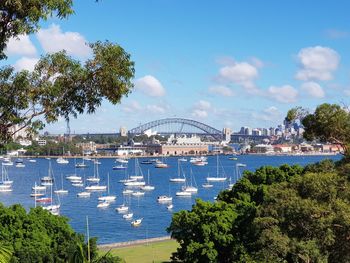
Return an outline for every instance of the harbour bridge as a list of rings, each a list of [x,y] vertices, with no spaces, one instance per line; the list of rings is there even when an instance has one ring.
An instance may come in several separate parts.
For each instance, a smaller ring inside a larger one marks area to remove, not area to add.
[[[138,135],[144,134],[146,132],[154,130],[159,134],[163,135],[170,134],[183,134],[190,135],[195,134],[203,136],[211,136],[217,140],[221,140],[223,136],[222,131],[200,122],[194,120],[181,118],[167,118],[153,121],[141,125],[128,131],[128,135],[132,137]]]

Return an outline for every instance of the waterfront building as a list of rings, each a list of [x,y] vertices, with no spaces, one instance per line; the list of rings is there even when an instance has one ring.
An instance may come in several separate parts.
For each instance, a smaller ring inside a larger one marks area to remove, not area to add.
[[[293,146],[292,145],[284,144],[276,144],[278,145],[273,145],[273,148],[274,152],[283,153],[291,153],[293,149]]]
[[[39,146],[45,146],[47,143],[48,142],[44,139],[37,139],[37,142]]]
[[[254,145],[253,150],[254,152],[259,153],[267,154],[275,152],[274,151],[274,147],[272,145],[266,144],[259,144],[255,146]]]
[[[193,135],[189,137],[185,136],[185,135],[178,137],[171,135],[168,139],[166,144],[162,144],[161,147],[161,151],[160,153],[164,155],[177,155],[198,154],[207,154],[208,152],[209,143],[202,142],[199,136]]]
[[[96,143],[92,141],[89,142],[77,143],[76,146],[82,149],[83,152],[96,152]]]
[[[118,156],[122,156],[135,155],[139,156],[140,155],[144,155],[145,153],[146,148],[145,147],[140,145],[134,146],[126,146],[120,145],[122,146],[117,147],[116,151],[115,149],[115,154]]]

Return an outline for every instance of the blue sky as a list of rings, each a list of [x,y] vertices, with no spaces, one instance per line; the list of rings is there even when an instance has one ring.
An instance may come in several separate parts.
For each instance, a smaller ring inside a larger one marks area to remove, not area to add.
[[[230,127],[236,131],[242,126],[259,127],[270,127],[281,123],[287,111],[294,106],[301,106],[312,109],[322,102],[350,104],[350,28],[350,1],[280,1],[274,0],[228,1],[192,1],[178,0],[130,1],[102,0],[97,3],[92,0],[74,1],[75,14],[66,20],[51,19],[41,24],[41,30],[37,33],[9,43],[7,52],[9,59],[2,63],[13,64],[18,69],[30,69],[41,54],[66,49],[73,57],[83,60],[89,57],[90,51],[83,43],[101,40],[109,40],[119,44],[128,52],[135,63],[135,90],[118,106],[105,102],[96,114],[80,116],[71,122],[71,132],[116,132],[121,125],[131,129],[142,123],[156,119],[176,116],[198,120],[217,128]],[[64,133],[67,127],[63,121],[53,124],[44,129],[54,133]]]

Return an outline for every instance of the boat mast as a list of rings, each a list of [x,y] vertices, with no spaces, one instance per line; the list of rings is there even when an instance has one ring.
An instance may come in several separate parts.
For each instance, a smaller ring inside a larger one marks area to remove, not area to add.
[[[219,174],[219,161],[218,152],[217,154],[217,167],[216,167],[217,169],[216,173],[218,178]]]

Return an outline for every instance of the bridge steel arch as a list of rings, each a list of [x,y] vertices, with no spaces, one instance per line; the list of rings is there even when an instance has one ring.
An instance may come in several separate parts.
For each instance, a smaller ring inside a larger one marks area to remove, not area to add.
[[[222,136],[222,132],[210,126],[200,122],[194,120],[181,118],[165,118],[167,119],[162,119],[153,121],[139,126],[130,130],[129,129],[129,134],[132,135],[141,134],[150,129],[155,127],[172,123],[178,123],[183,125],[187,125],[195,127],[201,130],[207,134],[211,135],[219,140]]]

